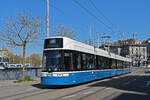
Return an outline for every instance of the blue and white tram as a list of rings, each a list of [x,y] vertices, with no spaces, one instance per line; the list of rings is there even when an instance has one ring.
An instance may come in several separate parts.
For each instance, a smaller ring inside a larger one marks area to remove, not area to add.
[[[110,77],[127,73],[131,72],[130,63],[131,63],[131,59],[119,56],[104,50],[98,48],[94,48],[94,47],[77,41],[64,37],[52,37],[50,38],[46,38],[44,43],[43,60],[43,70],[41,73],[41,84],[46,85],[71,85],[78,84],[91,81],[108,77]]]

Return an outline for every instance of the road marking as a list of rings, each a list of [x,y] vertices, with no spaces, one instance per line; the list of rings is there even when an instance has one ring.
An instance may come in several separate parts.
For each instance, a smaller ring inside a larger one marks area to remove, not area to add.
[[[146,86],[149,86],[150,85],[150,81],[147,81]]]
[[[147,95],[147,93],[145,93],[133,91],[124,90],[116,89],[117,90],[123,93],[128,93],[140,95]]]
[[[105,89],[108,89],[106,90],[113,89],[109,87]]]
[[[70,95],[68,96],[62,97],[62,99],[65,99],[70,98],[75,96],[77,95]]]
[[[83,93],[84,94],[90,94],[94,92],[95,91],[91,91]]]

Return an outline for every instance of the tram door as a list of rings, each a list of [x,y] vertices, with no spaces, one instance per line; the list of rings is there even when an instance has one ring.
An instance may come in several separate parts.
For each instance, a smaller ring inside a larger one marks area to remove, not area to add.
[[[72,59],[72,53],[65,53],[64,56],[64,61],[65,69],[68,71],[73,70],[73,59],[72,61],[73,57]]]

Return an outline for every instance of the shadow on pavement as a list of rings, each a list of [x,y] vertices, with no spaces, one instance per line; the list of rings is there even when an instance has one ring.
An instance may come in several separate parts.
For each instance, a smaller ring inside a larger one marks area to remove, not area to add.
[[[74,87],[69,85],[70,86],[56,86],[46,85],[38,84],[34,84],[31,86],[41,89],[60,89],[69,88]]]
[[[34,84],[31,86],[41,89],[62,89],[75,87],[87,84],[88,83],[85,83],[74,85],[59,85],[61,86],[57,85],[52,85],[54,86],[48,85],[43,85],[39,83],[38,84]],[[91,82],[87,82],[89,83]]]
[[[150,76],[141,76],[135,75],[137,76],[132,76],[116,77],[115,77],[111,79],[110,77],[110,80],[105,80],[107,81],[104,80],[100,82],[90,85],[88,86],[91,87],[100,87],[113,88],[125,91],[125,92],[122,93],[122,94],[112,100],[150,100],[150,82],[148,84],[148,80],[149,82],[150,80]],[[132,91],[132,93],[128,93],[128,91]]]
[[[148,95],[142,95],[129,93],[124,93],[113,99],[114,100],[149,100],[150,98],[150,96]]]

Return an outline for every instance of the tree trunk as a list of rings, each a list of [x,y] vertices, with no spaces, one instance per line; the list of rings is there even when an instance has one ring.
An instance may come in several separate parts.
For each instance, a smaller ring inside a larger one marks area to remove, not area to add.
[[[26,43],[24,43],[23,48],[23,58],[22,65],[23,63],[22,72],[22,80],[26,79],[25,78],[25,61],[26,49]]]

